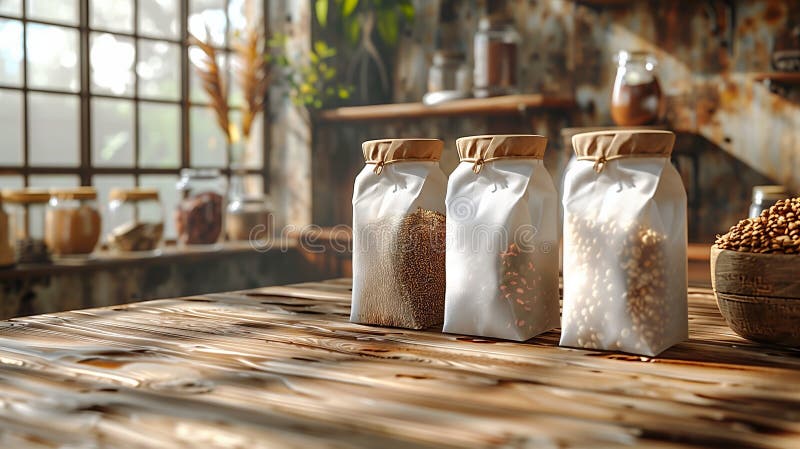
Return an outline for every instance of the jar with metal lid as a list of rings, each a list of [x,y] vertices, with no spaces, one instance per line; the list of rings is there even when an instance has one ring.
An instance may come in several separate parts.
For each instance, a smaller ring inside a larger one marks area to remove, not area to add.
[[[473,80],[475,97],[483,97],[512,94],[518,92],[518,59],[520,36],[513,24],[513,19],[503,14],[494,14],[480,18],[479,27],[474,39],[474,71]]]
[[[423,103],[430,105],[470,96],[471,80],[470,70],[463,52],[443,50],[438,50],[434,53],[431,67],[428,74],[428,91],[423,98]]]
[[[97,204],[97,190],[92,187],[76,187],[78,188],[52,189],[45,217],[45,241],[53,254],[60,257],[77,256],[83,256],[91,254],[97,246],[101,231],[101,218]]]
[[[198,245],[214,245],[220,242],[223,236],[224,202],[226,191],[226,184],[218,169],[182,169],[181,178],[177,184],[177,188],[179,195],[179,202],[175,215],[179,246]]]
[[[226,233],[228,240],[235,241],[248,241],[252,238],[257,239],[263,239],[271,236],[272,230],[272,213],[269,198],[262,196],[243,196],[239,197],[233,197],[228,205],[226,217]]]
[[[164,229],[164,215],[163,208],[160,202],[158,189],[132,188],[126,189],[116,188],[111,190],[109,195],[108,216],[111,231],[106,236],[106,241],[110,250],[122,253],[158,253],[162,245]]]
[[[9,217],[5,210],[2,198],[4,197],[0,193],[0,268],[5,268],[13,266],[16,261],[14,247],[12,244],[9,228]]]
[[[611,117],[618,126],[634,126],[654,124],[660,119],[662,95],[659,82],[655,72],[657,61],[653,56],[645,52],[631,52],[622,50],[616,55],[617,69],[611,100]]]
[[[784,186],[778,185],[763,185],[759,186],[753,186],[752,199],[749,212],[749,218],[754,218],[759,216],[761,212],[768,209],[778,201],[783,199],[790,198],[792,195],[786,190]]]
[[[45,214],[50,195],[46,190],[32,189],[20,189],[18,190],[4,190],[3,196],[9,216],[9,231],[11,244],[15,250],[16,258],[18,263],[49,263],[51,259],[50,251],[45,241],[45,233],[44,228]]]

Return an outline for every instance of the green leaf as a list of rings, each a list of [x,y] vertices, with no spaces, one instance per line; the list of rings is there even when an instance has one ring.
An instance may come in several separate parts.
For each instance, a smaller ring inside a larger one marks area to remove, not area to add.
[[[351,45],[356,45],[359,41],[361,29],[361,24],[359,20],[354,19],[346,22],[345,27],[345,32],[348,40]]]
[[[415,9],[413,5],[410,1],[403,1],[398,5],[401,12],[405,17],[406,21],[411,22],[413,21],[415,14]]]
[[[322,27],[326,27],[327,22],[328,8],[328,0],[316,0],[315,5],[315,10],[318,22]]]
[[[378,11],[378,15],[377,26],[379,35],[384,42],[389,45],[393,45],[397,43],[399,32],[399,27],[396,15],[395,15],[394,11]]]
[[[342,8],[342,14],[344,18],[348,18],[354,11],[358,5],[358,0],[344,0]]]

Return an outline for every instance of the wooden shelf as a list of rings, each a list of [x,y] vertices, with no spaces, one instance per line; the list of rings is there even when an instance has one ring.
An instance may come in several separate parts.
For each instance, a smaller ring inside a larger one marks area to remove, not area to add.
[[[767,81],[767,80],[772,82],[787,85],[800,85],[800,72],[764,72],[762,73],[757,73],[753,75],[753,79],[760,82]]]
[[[568,97],[552,97],[539,94],[523,94],[485,98],[475,98],[456,100],[432,106],[428,106],[421,103],[406,103],[345,107],[322,111],[317,117],[324,122],[340,122],[397,119],[407,119],[440,116],[491,115],[508,115],[519,114],[538,109],[569,109],[575,106],[574,98]]]

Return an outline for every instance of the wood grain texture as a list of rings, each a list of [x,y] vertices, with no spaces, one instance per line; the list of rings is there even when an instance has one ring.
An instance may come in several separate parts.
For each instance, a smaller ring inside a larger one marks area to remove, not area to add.
[[[740,295],[767,298],[791,298],[800,300],[800,255],[792,254],[761,254],[739,251],[734,251],[721,249],[714,245],[710,251],[711,256],[712,284],[715,291]]]
[[[365,326],[349,323],[350,280],[341,280],[177,299],[29,317],[0,322],[0,446],[19,448],[64,447],[249,447],[379,447],[383,449],[418,447],[611,447],[634,445],[649,447],[791,448],[800,446],[800,353],[751,343],[734,335],[721,320],[710,289],[690,289],[690,339],[654,358],[557,347],[558,332],[550,332],[523,344],[445,334],[437,330],[413,331]]]

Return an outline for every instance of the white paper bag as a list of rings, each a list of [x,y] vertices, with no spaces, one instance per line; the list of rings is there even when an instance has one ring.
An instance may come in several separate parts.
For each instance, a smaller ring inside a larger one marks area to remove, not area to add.
[[[675,135],[667,131],[601,131],[573,136],[573,145],[577,158],[566,173],[563,198],[564,214],[564,259],[563,268],[564,288],[561,345],[566,346],[619,351],[653,356],[688,337],[686,195],[680,176],[669,160]]]
[[[446,177],[438,165],[444,142],[434,139],[388,139],[366,142],[362,145],[366,165],[355,181],[353,200],[353,286],[351,322],[418,329],[440,324],[443,318],[445,283],[445,209]]]
[[[518,135],[464,137],[458,140],[457,145],[461,161],[449,179],[447,195],[447,283],[444,331],[449,332],[524,341],[559,325],[558,279],[557,192],[542,160],[547,141],[543,136]]]

